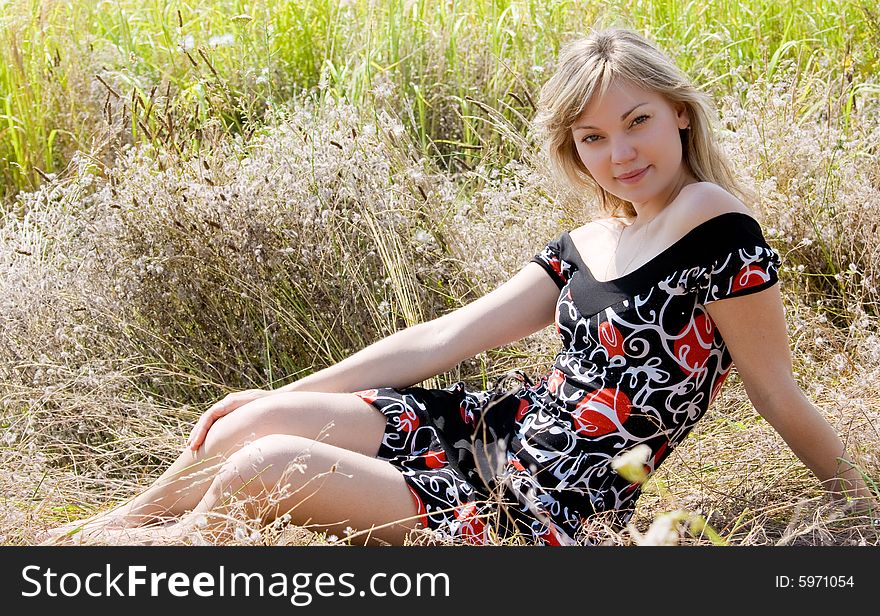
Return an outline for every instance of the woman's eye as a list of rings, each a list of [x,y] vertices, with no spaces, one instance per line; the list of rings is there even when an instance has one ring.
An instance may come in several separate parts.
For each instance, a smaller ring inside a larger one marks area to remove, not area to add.
[[[592,143],[596,141],[599,137],[596,135],[585,135],[581,140],[582,143]]]
[[[647,115],[640,115],[633,120],[632,125],[636,125],[644,123],[650,117]]]

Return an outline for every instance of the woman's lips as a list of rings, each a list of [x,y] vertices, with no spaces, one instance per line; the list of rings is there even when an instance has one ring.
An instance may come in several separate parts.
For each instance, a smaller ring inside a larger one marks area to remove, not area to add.
[[[619,181],[626,184],[631,184],[637,182],[642,179],[648,170],[649,166],[644,167],[644,168],[615,177]]]

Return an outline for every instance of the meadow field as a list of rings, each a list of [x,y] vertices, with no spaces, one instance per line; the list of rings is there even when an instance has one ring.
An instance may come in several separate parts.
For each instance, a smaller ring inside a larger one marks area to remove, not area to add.
[[[212,402],[237,389],[276,387],[333,363],[398,329],[442,315],[494,289],[518,270],[551,239],[598,214],[594,204],[554,179],[531,123],[540,86],[552,71],[561,45],[594,27],[623,25],[651,37],[715,100],[726,154],[753,195],[749,204],[784,263],[780,273],[796,379],[849,447],[873,492],[880,495],[880,170],[880,12],[872,0],[713,1],[403,0],[178,1],[174,0],[0,0],[0,476],[0,545],[31,545],[46,528],[96,513],[136,493],[176,458],[193,422]],[[608,545],[880,545],[880,528],[831,504],[816,479],[754,408],[735,372],[700,424],[646,484],[636,516],[626,530],[596,530]],[[462,379],[472,388],[487,388],[512,368],[538,376],[551,366],[559,341],[553,328],[480,355],[423,384],[435,388]],[[346,541],[242,518],[236,542],[263,545]]]

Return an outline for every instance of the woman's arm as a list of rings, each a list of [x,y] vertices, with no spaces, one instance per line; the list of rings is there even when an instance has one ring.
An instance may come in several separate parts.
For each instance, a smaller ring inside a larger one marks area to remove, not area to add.
[[[434,320],[409,327],[376,342],[336,364],[275,390],[286,391],[350,392],[382,386],[397,387],[410,386],[451,369],[459,363],[482,352],[518,340],[539,330],[553,322],[559,288],[537,263],[529,263],[508,281],[478,300]]]
[[[855,509],[866,514],[874,504],[870,493],[837,434],[797,385],[792,374],[791,357],[779,287],[775,285],[768,289],[748,295],[713,302],[706,305],[707,311],[721,332],[751,401],[756,409],[775,429],[798,457],[818,478],[835,499],[844,501],[849,497],[855,499]]]
[[[206,410],[195,424],[187,441],[187,447],[197,450],[211,426],[217,419],[258,398],[280,392],[306,391],[317,392],[351,392],[384,386],[395,387],[409,386],[451,369],[460,362],[479,353],[520,339],[552,323],[560,290],[538,263],[530,262],[511,279],[487,295],[453,312],[428,322],[412,326],[378,341],[334,365],[275,390],[253,389],[229,394]]]

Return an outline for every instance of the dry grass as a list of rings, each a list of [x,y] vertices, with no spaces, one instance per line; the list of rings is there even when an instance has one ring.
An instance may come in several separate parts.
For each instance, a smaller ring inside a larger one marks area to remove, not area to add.
[[[488,291],[512,274],[552,237],[593,213],[549,181],[528,138],[497,117],[498,128],[515,139],[521,156],[491,158],[460,174],[440,169],[408,135],[406,109],[386,83],[366,111],[325,99],[273,114],[251,139],[231,138],[223,131],[200,135],[211,146],[187,153],[150,146],[126,148],[113,165],[80,153],[65,173],[35,192],[20,194],[0,226],[0,327],[4,343],[0,348],[0,544],[31,545],[45,527],[92,514],[132,495],[171,462],[197,413],[229,390],[276,386],[333,362],[401,327],[438,316]],[[802,104],[821,86],[782,66],[772,82],[757,81],[742,95],[722,102],[727,150],[746,181],[757,188],[757,214],[786,265],[781,272],[797,379],[849,446],[876,491],[880,478],[878,293],[880,254],[876,218],[880,179],[874,159],[880,128],[875,100],[860,101],[842,129],[831,106]],[[630,545],[670,539],[686,544],[777,545],[880,545],[879,531],[863,518],[847,518],[828,504],[817,481],[751,407],[741,384],[733,376],[714,407],[647,485],[631,527],[617,533],[599,522],[588,533],[594,543]],[[433,387],[461,377],[477,389],[513,367],[537,374],[548,367],[558,344],[550,328],[518,343],[481,356],[426,384]],[[298,544],[332,542],[300,528],[260,527],[247,519],[236,522],[227,543]]]

